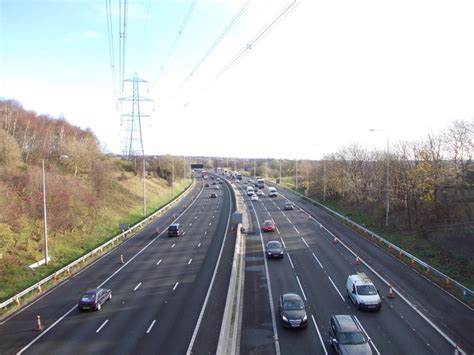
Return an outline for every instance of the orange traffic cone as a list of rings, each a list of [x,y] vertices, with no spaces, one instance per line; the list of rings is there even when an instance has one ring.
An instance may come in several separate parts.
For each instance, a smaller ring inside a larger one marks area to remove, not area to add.
[[[39,293],[42,293],[43,292],[41,286],[42,285],[38,285],[37,289]]]
[[[445,279],[445,288],[450,289],[452,288],[452,286],[449,278],[447,276]]]
[[[323,225],[320,223],[319,225],[321,230],[323,227]]]
[[[459,355],[460,354],[459,349],[457,345],[455,345],[454,355]]]
[[[392,286],[389,287],[389,292],[387,296],[387,298],[391,299],[395,298],[395,294],[393,290]]]
[[[17,305],[18,306],[22,305],[21,304],[20,300],[17,296],[17,298],[15,298],[15,301]]]
[[[39,315],[37,315],[37,320],[35,328],[36,331],[42,331],[44,328],[41,323],[41,320]]]
[[[356,258],[354,262],[355,265],[360,265],[361,264],[360,260],[358,256],[356,256]]]
[[[335,236],[333,240],[333,245],[336,245],[338,242],[338,240]]]

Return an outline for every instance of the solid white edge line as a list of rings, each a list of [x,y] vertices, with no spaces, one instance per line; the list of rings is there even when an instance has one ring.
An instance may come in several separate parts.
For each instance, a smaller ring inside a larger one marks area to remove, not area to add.
[[[179,281],[178,283],[177,281],[173,288],[173,290],[174,292],[179,284]]]
[[[259,228],[259,234],[261,242],[264,264],[268,287],[268,292],[271,314],[272,322],[272,326],[274,334],[275,354],[280,355],[281,353],[278,334],[278,330],[276,324],[275,308],[273,302],[273,298],[271,286],[271,282],[269,272],[267,259],[265,253],[265,247],[261,230],[259,219],[255,209],[253,205],[251,205],[254,214]]]
[[[294,269],[294,265],[292,261],[291,257],[289,253],[287,253],[287,256],[292,268],[293,269]]]
[[[345,298],[342,295],[333,281],[329,275],[328,278],[331,283],[343,301],[344,302],[345,302]]]
[[[325,344],[322,338],[321,334],[317,325],[315,319],[313,315],[311,315],[312,320],[318,334],[319,339],[320,341],[325,354],[326,355],[328,355]]]
[[[109,322],[109,319],[106,319],[102,324],[96,331],[96,333],[99,333],[104,326]]]
[[[306,297],[305,293],[301,284],[298,276],[296,276],[296,278],[302,293],[305,301],[307,301],[307,297]]]
[[[308,244],[304,238],[302,236],[301,238],[306,246],[309,248],[310,248]]]
[[[317,257],[314,253],[314,251],[312,254],[314,259],[316,260],[322,269],[323,269],[323,266]]]
[[[142,282],[141,282],[136,285],[136,287],[132,290],[135,291],[141,286]]]
[[[24,347],[16,354],[21,354],[35,343],[46,334],[61,321],[74,310],[78,306],[76,304],[62,316],[51,325],[43,331],[36,337],[32,340]],[[118,269],[115,272],[99,285],[98,284],[97,288],[103,287],[102,286],[111,279],[126,266],[153,243],[164,233],[164,231],[159,234],[146,245],[139,251],[129,260]],[[182,216],[189,209],[192,207],[204,190],[202,186],[201,190],[194,200],[191,203],[175,220]],[[109,253],[104,255],[110,255]],[[134,237],[131,237],[129,240]]]
[[[372,340],[372,339],[368,334],[365,329],[362,325],[358,318],[354,314],[354,317],[356,321],[363,331],[368,339],[370,339],[369,341],[378,355],[380,355],[380,353]]]
[[[153,320],[146,332],[146,334],[150,333],[151,329],[152,329],[156,322],[156,320]]]
[[[192,354],[192,349],[198,333],[204,314],[211,292],[215,279],[217,272],[218,266],[219,266],[225,243],[226,239],[231,218],[232,210],[232,199],[230,196],[229,201],[229,214],[226,227],[219,254],[214,271],[204,302],[197,322],[190,342],[186,354],[188,355]],[[226,183],[225,185],[230,194],[231,192]],[[202,244],[199,242],[198,247]]]

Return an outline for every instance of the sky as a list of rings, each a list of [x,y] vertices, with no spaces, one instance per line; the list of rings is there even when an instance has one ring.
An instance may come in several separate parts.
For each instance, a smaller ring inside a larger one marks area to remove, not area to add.
[[[150,83],[139,85],[139,94],[154,101],[140,103],[141,112],[152,117],[142,117],[142,129],[146,154],[165,154],[254,158],[317,159],[355,142],[370,149],[384,149],[387,136],[391,142],[422,140],[429,134],[445,130],[456,120],[472,120],[474,116],[474,0],[327,1],[307,0],[129,0],[125,44],[124,79],[138,77]],[[72,124],[94,130],[105,151],[120,153],[122,148],[121,134],[127,130],[120,115],[132,112],[130,103],[119,103],[119,0],[112,0],[113,71],[107,29],[106,0],[0,0],[0,98],[16,99],[28,110],[66,119]],[[257,42],[252,40],[279,13],[294,2],[290,12]],[[219,36],[246,3],[242,14],[207,56]],[[128,81],[124,86],[123,96],[131,96],[133,87]],[[193,10],[184,28],[180,29],[188,10],[194,4]],[[226,67],[237,54],[244,53],[234,65]]]

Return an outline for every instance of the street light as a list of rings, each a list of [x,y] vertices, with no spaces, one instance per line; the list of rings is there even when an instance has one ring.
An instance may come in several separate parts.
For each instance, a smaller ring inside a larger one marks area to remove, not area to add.
[[[43,205],[44,239],[44,249],[45,265],[48,265],[49,256],[48,253],[48,238],[47,217],[47,212],[46,191],[45,170],[45,159],[42,159],[42,179]],[[69,159],[69,156],[65,155],[60,155],[59,159],[64,160]]]
[[[389,223],[390,197],[389,199],[390,191],[390,181],[389,177],[390,171],[390,153],[389,136],[387,131],[383,129],[371,129],[368,131],[373,132],[386,132],[386,145],[387,143],[386,150],[386,196],[385,207],[386,205],[385,212],[385,226],[388,227]]]

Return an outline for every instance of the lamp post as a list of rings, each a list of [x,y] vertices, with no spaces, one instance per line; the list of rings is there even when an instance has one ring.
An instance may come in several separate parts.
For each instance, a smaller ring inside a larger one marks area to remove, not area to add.
[[[43,206],[43,214],[44,236],[44,255],[45,265],[48,265],[49,256],[48,251],[48,239],[47,216],[47,209],[46,192],[45,169],[45,159],[42,159],[42,184]],[[60,155],[59,159],[64,160],[69,159],[69,156],[65,155]]]
[[[370,129],[370,132],[386,132],[386,179],[385,183],[386,187],[385,206],[385,226],[388,227],[389,223],[390,200],[390,178],[389,180],[390,172],[390,152],[389,137],[388,132],[387,132],[383,129]]]

